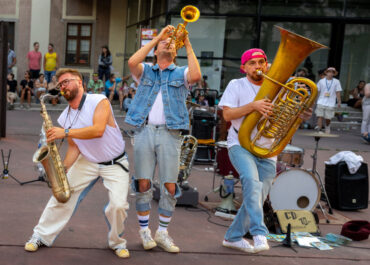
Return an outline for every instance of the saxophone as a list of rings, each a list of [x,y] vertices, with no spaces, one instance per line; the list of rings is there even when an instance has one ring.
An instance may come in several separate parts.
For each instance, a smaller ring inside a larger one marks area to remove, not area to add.
[[[194,136],[190,135],[184,135],[182,141],[181,148],[180,163],[178,179],[180,186],[182,186],[183,182],[185,182],[190,175],[190,173],[194,160],[195,157],[198,144],[197,140]]]
[[[59,202],[64,203],[68,201],[71,195],[71,193],[68,181],[62,161],[57,147],[54,141],[43,145],[34,153],[33,158],[33,163],[40,163],[44,166],[45,174],[51,186],[52,190],[54,196]],[[43,128],[46,133],[48,129],[53,127],[52,121],[50,117],[47,112],[44,102],[45,98],[50,96],[49,94],[45,94],[40,97],[41,111],[41,115],[44,121],[43,124]]]

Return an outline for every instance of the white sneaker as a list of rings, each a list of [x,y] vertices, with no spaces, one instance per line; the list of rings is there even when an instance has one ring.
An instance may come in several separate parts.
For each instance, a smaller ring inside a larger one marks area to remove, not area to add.
[[[156,242],[153,239],[151,235],[151,230],[148,228],[143,229],[139,230],[139,233],[142,240],[142,244],[144,249],[147,250],[149,250],[157,246]]]
[[[26,242],[25,247],[24,247],[26,251],[33,252],[37,251],[39,247],[43,246],[44,245],[39,237],[35,235],[31,235],[33,236]]]
[[[157,229],[154,239],[158,246],[165,250],[166,251],[172,253],[178,253],[180,250],[174,243],[172,238],[168,235],[168,231],[158,231]]]
[[[120,258],[129,258],[130,256],[130,255],[129,251],[125,248],[118,248],[114,250],[116,255]]]
[[[242,251],[249,253],[254,253],[254,247],[251,245],[250,245],[248,241],[244,239],[242,239],[242,240],[234,242],[230,242],[230,241],[223,240],[222,245],[225,247],[236,249]]]
[[[254,247],[255,253],[266,250],[269,250],[269,245],[268,245],[266,237],[262,235],[256,235],[258,236],[253,236],[254,243]]]

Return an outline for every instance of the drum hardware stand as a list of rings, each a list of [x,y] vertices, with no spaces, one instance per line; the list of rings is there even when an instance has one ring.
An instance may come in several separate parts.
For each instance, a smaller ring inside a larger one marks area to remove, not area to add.
[[[11,153],[12,150],[10,149],[8,154],[7,157],[6,155],[7,159],[6,161],[5,158],[4,153],[2,148],[1,150],[2,160],[3,164],[3,168],[4,168],[1,175],[0,174],[0,179],[7,179],[9,176],[19,184],[22,185],[22,182],[21,182],[16,178],[9,173],[8,164],[9,166],[9,161]]]
[[[207,192],[204,198],[205,201],[208,201],[208,194],[218,192],[220,188],[220,187],[215,188],[215,182],[217,171],[218,171],[217,166],[218,166],[217,159],[218,148],[219,148],[216,144],[215,146],[215,158],[213,162],[213,173],[212,188],[211,190]]]
[[[333,212],[327,193],[325,187],[323,183],[320,175],[316,169],[318,145],[320,138],[319,136],[315,136],[316,145],[315,146],[314,154],[311,156],[313,160],[312,173],[318,176],[319,182],[320,180],[321,191],[324,195],[329,209],[329,214],[333,214]],[[322,212],[325,218],[327,223],[331,223],[330,222],[320,202],[319,201],[319,205]]]

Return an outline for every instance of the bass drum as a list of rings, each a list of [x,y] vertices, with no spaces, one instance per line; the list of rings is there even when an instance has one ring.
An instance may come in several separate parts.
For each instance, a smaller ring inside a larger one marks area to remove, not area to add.
[[[315,208],[319,202],[321,194],[320,190],[320,186],[318,181],[316,177],[312,174],[305,170],[299,169],[289,169],[291,170],[284,171],[277,176],[274,181],[269,194],[271,205],[274,210],[307,210],[311,211],[315,209]]]

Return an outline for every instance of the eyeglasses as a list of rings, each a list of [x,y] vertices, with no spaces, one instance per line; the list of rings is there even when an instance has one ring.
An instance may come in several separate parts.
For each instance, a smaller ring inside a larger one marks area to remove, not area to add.
[[[77,79],[66,79],[58,83],[56,87],[57,89],[61,89],[61,88],[69,85],[70,81],[75,80],[79,80]]]

